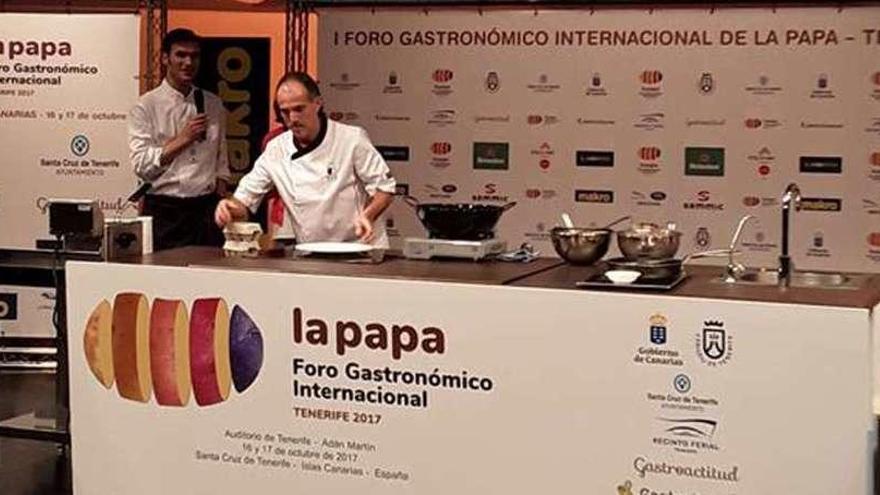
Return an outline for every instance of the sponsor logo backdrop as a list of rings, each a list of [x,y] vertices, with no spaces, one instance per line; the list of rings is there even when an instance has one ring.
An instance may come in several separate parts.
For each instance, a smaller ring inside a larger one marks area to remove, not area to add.
[[[821,8],[681,10],[512,11],[332,10],[321,12],[320,75],[329,115],[367,129],[375,144],[409,148],[408,160],[391,161],[393,172],[422,201],[466,202],[492,183],[498,201],[518,201],[500,220],[497,233],[513,247],[526,240],[552,255],[548,232],[565,210],[581,225],[600,225],[629,212],[639,221],[676,221],[685,234],[681,252],[725,247],[740,215],[755,214],[742,239],[747,264],[774,266],[781,237],[779,198],[788,182],[798,182],[806,198],[831,198],[839,208],[814,208],[794,214],[791,247],[798,267],[880,272],[880,249],[872,236],[880,219],[880,64],[880,38],[873,22],[880,9],[869,7],[839,10]],[[400,237],[426,235],[413,211],[400,200],[388,214]],[[457,184],[457,190],[440,198],[426,193],[426,185]],[[585,200],[580,191],[607,191],[602,201]]]
[[[0,175],[0,247],[34,249],[36,239],[48,237],[48,198],[97,199],[107,215],[112,215],[135,185],[135,177],[129,165],[126,132],[127,113],[138,96],[138,17],[130,15],[90,15],[0,14],[0,147],[4,155]]]

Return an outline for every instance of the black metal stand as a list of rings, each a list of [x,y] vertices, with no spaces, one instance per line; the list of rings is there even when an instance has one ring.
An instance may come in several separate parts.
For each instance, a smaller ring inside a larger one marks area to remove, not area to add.
[[[20,286],[56,288],[56,304],[53,318],[56,334],[54,341],[57,348],[57,362],[55,386],[55,408],[51,410],[33,412],[0,421],[0,437],[6,437],[55,442],[62,446],[61,452],[66,454],[66,449],[70,442],[69,425],[69,389],[66,300],[66,280],[64,268],[64,262],[71,259],[100,261],[100,254],[68,253],[63,250],[59,242],[56,250],[52,251],[0,250],[0,283]]]

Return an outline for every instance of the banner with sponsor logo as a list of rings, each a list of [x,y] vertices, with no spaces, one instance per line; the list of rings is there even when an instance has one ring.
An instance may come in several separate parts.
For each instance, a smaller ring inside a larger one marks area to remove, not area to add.
[[[627,213],[637,221],[676,222],[684,234],[681,253],[727,247],[740,216],[755,215],[740,239],[746,265],[775,266],[781,245],[780,199],[787,184],[796,181],[807,200],[792,218],[791,253],[798,267],[880,272],[880,88],[878,8],[713,9],[479,10],[334,9],[321,11],[319,72],[329,114],[337,120],[365,127],[376,144],[401,149],[389,163],[398,179],[421,201],[519,203],[501,219],[497,234],[513,247],[526,240],[552,255],[549,232],[566,210],[578,225],[599,226]],[[412,211],[399,201],[387,217],[397,237],[426,235]]]
[[[208,37],[203,39],[200,70],[195,84],[216,94],[221,98],[228,113],[227,126],[227,141],[230,169],[234,183],[248,172],[261,152],[261,143],[268,130],[269,110],[270,38],[246,38]]]
[[[68,264],[68,321],[74,492],[95,495],[270,493],[469,495],[550,493],[614,495],[689,494],[712,495],[794,493],[809,495],[864,495],[871,492],[876,419],[872,415],[871,317],[868,309],[784,305],[659,296],[297,275],[277,273],[72,262]],[[558,308],[591,308],[587,311],[562,311]]]
[[[134,188],[135,177],[129,165],[126,126],[127,113],[138,96],[138,17],[131,15],[69,15],[0,13],[0,149],[5,150],[0,175],[0,247],[34,249],[36,238],[48,238],[48,198],[95,199],[107,215],[112,215]]]

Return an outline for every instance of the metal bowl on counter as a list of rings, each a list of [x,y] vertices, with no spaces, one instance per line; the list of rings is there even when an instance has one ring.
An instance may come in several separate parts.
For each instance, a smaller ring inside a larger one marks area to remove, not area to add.
[[[673,258],[678,250],[682,233],[676,230],[674,224],[668,224],[665,228],[651,223],[639,223],[634,225],[629,229],[617,232],[618,247],[624,258],[628,260],[665,260]]]
[[[602,258],[607,252],[609,248],[612,230],[605,228],[601,229],[573,227],[554,227],[550,233],[553,246],[558,255],[566,261],[572,264],[583,265],[590,265]]]

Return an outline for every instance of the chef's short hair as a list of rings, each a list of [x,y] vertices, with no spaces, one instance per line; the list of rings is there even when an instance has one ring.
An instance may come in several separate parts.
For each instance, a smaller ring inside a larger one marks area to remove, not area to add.
[[[283,84],[290,82],[298,82],[305,88],[309,97],[312,101],[321,96],[320,89],[317,82],[307,73],[298,71],[293,71],[285,74],[277,84],[275,90],[275,95],[277,95],[278,91]],[[276,122],[280,123],[284,123],[276,97],[273,102],[273,108]],[[318,113],[324,115],[324,109],[321,108]]]
[[[318,84],[308,73],[299,71],[293,71],[285,74],[278,83],[275,90],[276,94],[282,85],[289,82],[298,82],[305,88],[311,100],[321,96],[321,93]]]
[[[201,37],[191,30],[186,28],[178,28],[170,31],[163,37],[161,45],[161,51],[165,54],[170,54],[173,44],[190,43],[201,44]]]

